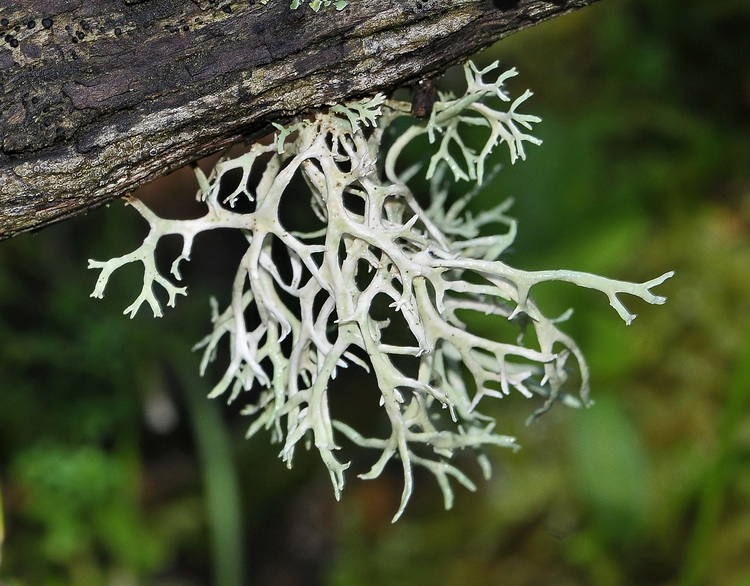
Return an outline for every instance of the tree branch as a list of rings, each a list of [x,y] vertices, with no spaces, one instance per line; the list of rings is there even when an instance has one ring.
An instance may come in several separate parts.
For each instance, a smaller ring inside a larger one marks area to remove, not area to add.
[[[199,158],[266,132],[270,121],[292,117],[308,109],[379,91],[387,91],[434,75],[509,34],[586,5],[596,0],[354,0],[342,11],[289,10],[286,0],[272,0],[267,6],[254,1],[196,0],[27,0],[22,2],[1,1],[0,24],[0,240],[81,213]]]

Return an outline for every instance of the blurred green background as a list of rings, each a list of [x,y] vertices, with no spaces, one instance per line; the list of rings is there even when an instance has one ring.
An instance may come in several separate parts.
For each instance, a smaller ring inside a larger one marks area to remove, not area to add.
[[[627,328],[598,293],[562,284],[540,287],[534,294],[548,315],[577,309],[564,328],[576,338],[591,363],[594,407],[584,412],[558,407],[527,429],[522,422],[534,408],[518,395],[493,406],[499,430],[519,436],[521,452],[491,451],[496,474],[486,483],[468,461],[466,471],[478,481],[476,495],[458,488],[455,509],[445,513],[433,478],[417,474],[415,494],[401,522],[390,525],[402,489],[398,468],[376,481],[360,481],[351,469],[342,501],[335,503],[326,473],[314,453],[299,453],[293,470],[286,469],[264,437],[243,440],[248,421],[234,408],[204,399],[213,380],[197,377],[199,355],[189,350],[208,330],[208,296],[227,290],[238,252],[229,236],[200,238],[185,276],[192,293],[158,321],[143,313],[131,321],[120,314],[140,289],[138,271],[114,275],[104,301],[88,299],[97,274],[86,269],[87,258],[105,259],[130,251],[144,234],[143,221],[121,204],[0,244],[0,477],[5,531],[0,579],[6,585],[372,585],[750,585],[750,47],[750,3],[744,0],[608,0],[505,39],[477,59],[518,67],[521,73],[509,86],[516,96],[529,86],[536,93],[523,110],[544,117],[536,132],[545,145],[528,148],[528,161],[504,168],[484,194],[484,205],[512,195],[520,233],[508,262],[524,269],[571,267],[629,280],[647,280],[673,268],[678,274],[656,291],[670,298],[661,308],[627,300],[639,318]],[[194,194],[189,172],[183,171],[145,190],[159,210],[175,214],[183,205],[169,190]],[[349,371],[340,380],[341,389],[371,384]],[[369,414],[357,412],[356,398],[341,401],[365,425]]]

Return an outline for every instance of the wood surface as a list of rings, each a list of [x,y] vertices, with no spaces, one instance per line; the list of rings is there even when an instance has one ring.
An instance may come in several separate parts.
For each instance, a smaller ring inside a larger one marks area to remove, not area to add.
[[[316,107],[416,83],[436,75],[506,35],[589,4],[595,0],[354,0],[341,12],[330,7],[316,13],[308,7],[290,11],[287,0],[268,2],[212,0],[0,0],[0,240],[78,214],[129,192],[147,182],[234,143],[255,139],[267,132],[271,121],[282,121]]]

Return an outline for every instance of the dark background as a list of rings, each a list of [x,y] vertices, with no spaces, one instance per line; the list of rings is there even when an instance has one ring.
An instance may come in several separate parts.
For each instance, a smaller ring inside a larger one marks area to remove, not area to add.
[[[97,274],[86,269],[87,258],[106,259],[133,250],[144,233],[144,222],[121,204],[0,244],[0,475],[5,531],[0,579],[9,585],[333,585],[489,585],[750,584],[750,194],[750,4],[746,1],[609,0],[508,38],[477,58],[482,63],[497,59],[522,73],[509,84],[515,96],[529,86],[535,93],[522,110],[544,117],[536,132],[545,145],[527,148],[528,160],[504,168],[484,193],[480,208],[512,195],[520,233],[508,262],[524,269],[573,268],[631,280],[647,280],[674,268],[676,276],[656,290],[670,298],[661,308],[627,300],[639,318],[627,328],[600,294],[563,284],[535,288],[535,296],[548,316],[576,308],[565,329],[576,338],[591,364],[594,407],[583,412],[559,407],[528,428],[522,423],[533,408],[518,395],[492,407],[500,431],[518,435],[522,451],[491,450],[495,473],[488,483],[468,461],[465,470],[479,485],[475,495],[458,487],[454,509],[445,513],[434,478],[417,474],[415,494],[402,520],[391,526],[402,486],[397,467],[375,481],[360,481],[351,469],[341,503],[335,502],[326,472],[315,453],[298,452],[293,470],[287,470],[265,436],[244,440],[249,421],[234,408],[204,399],[214,378],[198,378],[199,354],[189,350],[209,329],[208,297],[227,291],[238,252],[230,237],[199,238],[186,278],[191,293],[157,321],[142,311],[133,321],[120,314],[141,288],[138,270],[116,272],[102,301],[89,299]],[[180,214],[196,189],[188,170],[151,185],[142,195],[165,213]],[[340,405],[366,426],[370,415],[357,409],[356,393],[374,384],[354,371],[339,379]]]

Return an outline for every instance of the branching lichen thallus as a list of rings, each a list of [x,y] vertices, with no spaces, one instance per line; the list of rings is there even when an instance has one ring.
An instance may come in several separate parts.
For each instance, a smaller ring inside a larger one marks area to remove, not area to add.
[[[542,143],[528,132],[540,118],[517,111],[531,95],[529,91],[512,101],[503,86],[516,72],[514,68],[487,82],[483,79],[497,69],[497,63],[480,70],[471,63],[464,67],[467,88],[461,96],[439,94],[428,120],[413,122],[384,149],[384,137],[395,121],[409,114],[412,105],[378,96],[330,108],[279,130],[270,144],[255,143],[241,157],[221,159],[208,178],[196,168],[205,215],[191,220],[161,219],[135,197],[127,200],[149,223],[150,231],[139,249],[105,262],[90,261],[89,266],[101,270],[92,296],[101,297],[111,273],[126,263],[141,262],[144,269],[143,287],[135,302],[124,311],[132,316],[147,302],[155,316],[162,315],[155,284],[166,290],[169,306],[187,291],[159,273],[153,256],[160,237],[176,234],[183,238],[183,249],[170,268],[173,278],[180,280],[180,262],[188,260],[196,233],[227,228],[243,234],[247,245],[233,281],[230,303],[222,309],[213,299],[212,331],[196,346],[203,349],[202,374],[216,357],[220,343],[228,339],[229,363],[209,396],[233,401],[252,389],[256,391],[244,412],[253,418],[247,436],[268,428],[288,466],[301,439],[316,446],[339,496],[348,464],[337,457],[338,443],[344,439],[380,454],[363,478],[377,478],[392,459],[401,462],[405,487],[395,519],[400,516],[412,492],[413,466],[422,466],[436,476],[448,508],[453,498],[451,479],[473,490],[473,482],[455,465],[456,452],[473,452],[486,476],[491,470],[484,446],[516,447],[513,437],[496,433],[494,420],[479,411],[485,399],[505,397],[514,390],[524,397],[542,396],[537,415],[559,400],[572,405],[588,404],[588,369],[578,345],[558,327],[563,318],[548,319],[528,294],[535,285],[547,281],[564,281],[603,292],[627,324],[634,318],[618,297],[626,293],[659,305],[666,300],[650,292],[673,274],[668,273],[644,283],[631,283],[569,270],[525,271],[508,266],[501,258],[516,234],[516,222],[506,214],[510,201],[472,215],[467,208],[478,189],[451,200],[447,190],[453,181],[483,182],[489,157],[496,145],[506,145],[512,162],[525,158],[525,145]],[[371,372],[390,431],[382,437],[366,437],[330,411],[329,387],[338,370],[353,364]],[[296,233],[283,224],[279,211],[292,197],[296,206],[303,195],[289,187],[296,176],[305,181],[311,206],[324,227],[313,233]],[[510,340],[481,337],[467,326],[471,314],[496,316],[533,329],[534,336],[514,335]],[[420,139],[433,150],[426,163],[400,170],[403,150]],[[425,172],[430,186],[430,206],[421,207],[408,184],[418,172]],[[480,149],[471,149],[465,131],[484,132]],[[221,188],[227,172],[241,177],[229,194]],[[578,389],[564,390],[571,370],[577,370]],[[239,212],[238,201],[252,202],[252,212]],[[272,249],[286,251],[282,264]],[[391,334],[398,326],[407,333],[396,338]]]

